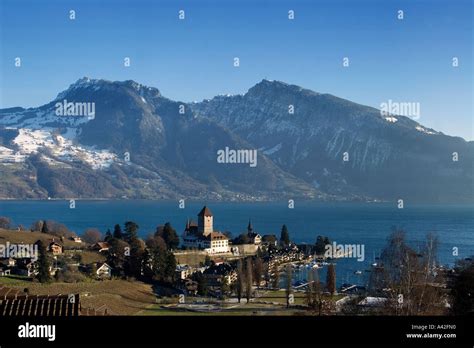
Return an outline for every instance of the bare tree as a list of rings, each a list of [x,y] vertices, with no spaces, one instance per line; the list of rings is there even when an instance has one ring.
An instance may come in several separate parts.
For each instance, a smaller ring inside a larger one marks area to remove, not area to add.
[[[252,278],[253,270],[252,259],[249,257],[246,262],[246,295],[247,303],[249,303],[250,299],[252,296],[252,287],[253,283]]]
[[[424,245],[418,253],[406,243],[404,231],[396,230],[389,237],[388,242],[381,255],[381,265],[375,269],[371,278],[371,291],[387,298],[386,304],[383,310],[385,314],[406,315],[428,315],[443,314],[445,310],[442,304],[447,300],[442,288],[442,274],[436,271],[436,262],[437,238],[432,234],[428,234]]]
[[[243,294],[243,290],[245,283],[244,275],[243,270],[242,262],[240,259],[237,264],[237,273],[236,292],[239,304],[241,302],[242,294]]]
[[[290,296],[292,293],[292,272],[291,265],[287,265],[286,268],[286,291],[287,309],[290,305]]]
[[[11,219],[7,217],[1,216],[0,217],[0,228],[5,229],[10,229],[11,227]]]
[[[264,267],[262,259],[260,257],[256,257],[254,264],[254,269],[253,267],[255,281],[257,288],[260,286],[260,282],[261,282],[264,271]]]
[[[87,243],[93,244],[96,243],[102,239],[102,235],[100,231],[98,229],[94,228],[88,228],[84,233],[82,237],[83,240]]]

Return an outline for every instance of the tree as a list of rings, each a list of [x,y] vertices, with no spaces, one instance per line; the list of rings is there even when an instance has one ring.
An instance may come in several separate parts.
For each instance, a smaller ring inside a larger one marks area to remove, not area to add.
[[[148,247],[147,252],[143,254],[144,273],[148,276],[151,276],[155,280],[166,283],[171,283],[174,281],[177,262],[173,253],[167,250],[166,244],[161,236],[155,236],[148,239],[147,242]]]
[[[325,248],[327,244],[330,244],[329,238],[327,237],[321,236],[317,236],[316,242],[315,245],[315,253],[318,255],[324,254],[325,252]]]
[[[229,284],[226,278],[223,278],[221,285],[221,294],[224,299],[229,292],[230,290],[230,288]]]
[[[179,246],[179,237],[176,232],[176,231],[171,225],[168,221],[164,226],[159,226],[156,231],[155,236],[159,236],[163,238],[166,243],[168,250],[175,249]]]
[[[49,233],[48,223],[45,221],[44,220],[42,225],[41,232],[42,233]]]
[[[159,236],[149,235],[146,241],[146,244],[148,248],[152,249],[156,249],[156,248],[164,250],[168,249],[166,243],[163,238]]]
[[[249,257],[246,262],[246,295],[247,303],[249,303],[250,299],[252,296],[252,287],[253,283],[252,279],[253,271],[252,259]]]
[[[380,265],[371,272],[370,287],[372,293],[385,296],[387,300],[384,314],[407,315],[444,315],[446,310],[442,304],[447,300],[445,293],[442,288],[436,285],[444,282],[442,272],[438,272],[435,265],[437,240],[434,235],[428,234],[425,244],[417,253],[405,240],[405,232],[401,230],[394,230],[389,237],[387,243],[381,254]],[[390,292],[382,291],[389,288]]]
[[[31,225],[30,230],[30,231],[34,232],[37,231],[41,232],[44,222],[43,220],[37,220]]]
[[[0,217],[0,228],[6,229],[10,229],[11,227],[11,219],[7,217],[1,216]]]
[[[242,262],[240,259],[237,263],[237,275],[236,292],[239,304],[241,301],[241,300],[245,283],[244,275],[243,270]]]
[[[292,293],[292,270],[290,265],[287,265],[286,268],[286,279],[285,277],[286,285],[286,291],[287,309],[290,305],[290,296]]]
[[[272,246],[275,246],[277,239],[275,235],[265,235],[262,237],[262,241],[264,244],[268,244]]]
[[[204,275],[200,272],[196,272],[191,276],[192,280],[193,280],[197,282],[197,290],[198,294],[202,296],[206,296],[208,293],[208,286],[207,281]]]
[[[84,233],[82,236],[82,240],[87,243],[92,244],[94,244],[101,240],[102,240],[102,235],[100,231],[96,228],[88,228]]]
[[[321,288],[318,270],[314,269],[309,272],[308,277],[308,283],[306,293],[306,302],[310,310],[317,310],[319,315],[321,315],[324,303]]]
[[[104,241],[108,242],[109,241],[113,238],[113,236],[110,230],[111,229],[107,229],[104,239]]]
[[[206,255],[205,258],[204,262],[204,266],[207,266],[208,267],[212,265],[212,261],[209,255]]]
[[[50,269],[50,261],[47,252],[46,247],[40,239],[37,243],[38,248],[38,252],[37,269],[38,272],[36,276],[39,282],[44,283],[48,282],[51,280],[49,267]]]
[[[113,269],[114,275],[119,276],[124,276],[124,268],[126,260],[129,254],[130,247],[128,243],[124,241],[119,239],[114,238],[109,241],[110,248],[108,253],[107,262]]]
[[[257,287],[257,289],[260,285],[264,271],[264,265],[262,260],[260,257],[256,257],[255,259],[254,266],[253,271],[254,269],[254,276]]]
[[[144,242],[140,239],[136,237],[132,237],[129,243],[130,248],[129,252],[129,256],[125,259],[124,270],[126,275],[133,277],[138,278],[142,275],[142,271],[143,259],[145,248]]]
[[[273,279],[272,283],[272,287],[275,289],[279,289],[280,287],[280,275],[279,271],[278,266],[275,266]]]
[[[331,295],[332,296],[335,294],[336,290],[336,276],[335,267],[333,263],[330,263],[327,270],[326,281],[326,285],[327,289]]]
[[[474,313],[474,258],[472,257],[468,259],[456,262],[454,269],[454,274],[452,277],[451,287],[452,309],[453,314],[458,315],[468,315]]]
[[[241,234],[232,241],[233,244],[238,245],[244,244],[248,244],[250,243],[250,239],[248,235],[249,234],[244,233],[242,234]]]
[[[285,225],[283,225],[281,230],[280,243],[281,243],[283,247],[288,247],[290,243],[290,238],[287,226]]]
[[[114,226],[113,237],[117,239],[122,239],[123,237],[123,233],[120,225],[118,224],[117,224]]]
[[[127,221],[126,223],[125,221],[125,240],[130,243],[131,240],[138,237],[137,236],[139,227],[135,222],[131,221]]]

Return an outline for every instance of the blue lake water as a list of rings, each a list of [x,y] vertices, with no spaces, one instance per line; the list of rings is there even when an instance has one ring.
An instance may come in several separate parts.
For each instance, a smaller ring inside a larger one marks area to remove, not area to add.
[[[250,217],[253,224],[254,230],[261,234],[275,234],[279,236],[282,224],[287,224],[292,240],[299,243],[314,243],[318,235],[328,236],[331,241],[344,244],[364,244],[366,261],[358,262],[353,259],[338,260],[337,265],[338,284],[348,281],[361,284],[365,283],[366,274],[359,276],[354,275],[354,271],[367,269],[384,246],[393,227],[403,228],[410,243],[416,248],[420,245],[428,232],[436,232],[440,240],[438,259],[443,264],[452,265],[456,259],[467,257],[474,254],[474,205],[405,205],[404,209],[398,209],[395,204],[379,203],[330,203],[296,202],[294,209],[289,209],[287,203],[207,203],[214,215],[214,229],[222,231],[230,231],[234,237],[245,231]],[[70,229],[81,235],[86,228],[95,227],[104,232],[109,228],[113,230],[114,224],[132,220],[140,226],[140,235],[144,237],[155,230],[157,225],[170,222],[181,235],[187,218],[197,219],[197,214],[205,202],[186,202],[185,209],[180,209],[177,202],[163,201],[76,201],[75,209],[69,209],[69,201],[55,201],[0,201],[0,216],[8,216],[16,223],[28,227],[35,221],[41,219],[51,219],[65,224]],[[459,255],[453,256],[453,247],[458,247]],[[294,277],[306,277],[304,273]],[[320,277],[325,277],[323,269]]]

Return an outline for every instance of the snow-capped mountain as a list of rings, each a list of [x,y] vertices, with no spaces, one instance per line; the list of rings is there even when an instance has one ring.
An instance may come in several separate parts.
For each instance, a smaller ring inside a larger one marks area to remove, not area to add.
[[[191,104],[170,100],[162,96],[158,89],[141,85],[133,81],[116,82],[82,78],[60,93],[52,102],[37,108],[13,108],[0,110],[0,198],[82,197],[97,198],[187,198],[237,200],[264,200],[296,198],[325,199],[392,199],[401,198],[431,201],[473,201],[473,144],[460,138],[446,136],[401,115],[381,115],[380,111],[326,94],[322,94],[281,82],[263,80],[243,95],[223,96]],[[216,155],[225,148],[240,150],[257,150],[258,165],[253,167],[243,163],[220,163]],[[453,162],[453,153],[457,154],[458,160]]]

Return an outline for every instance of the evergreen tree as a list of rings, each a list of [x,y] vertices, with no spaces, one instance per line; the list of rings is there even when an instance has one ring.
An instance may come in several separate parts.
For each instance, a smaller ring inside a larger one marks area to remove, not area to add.
[[[280,239],[280,243],[281,243],[283,247],[288,247],[290,243],[290,238],[287,226],[285,225],[282,226],[282,227]]]
[[[119,276],[124,276],[124,269],[126,262],[126,260],[129,255],[127,255],[127,251],[130,247],[129,244],[122,240],[113,238],[109,241],[110,247],[107,259],[107,263],[113,268],[114,275]]]
[[[138,238],[137,237],[139,227],[135,222],[131,221],[127,221],[126,223],[125,221],[125,234],[124,232],[125,240],[129,243],[134,239]]]
[[[169,250],[178,248],[179,242],[179,237],[175,230],[168,221],[164,226],[159,226],[156,231],[155,236],[158,236],[163,238],[166,243],[167,247]]]
[[[49,268],[50,266],[50,262],[49,257],[48,257],[46,248],[43,242],[41,240],[37,242],[38,248],[38,254],[39,252],[37,263],[37,269],[38,273],[36,276],[39,282],[43,283],[48,282],[51,280]]]
[[[165,242],[161,243],[149,243],[148,252],[143,258],[146,265],[144,272],[146,274],[152,278],[158,281],[168,283],[172,283],[175,278],[175,272],[177,263],[174,254],[166,249]],[[156,237],[152,239],[163,239],[160,237]]]
[[[113,237],[117,239],[122,239],[123,237],[123,233],[120,225],[118,224],[117,224],[114,226]]]
[[[125,267],[124,267],[126,275],[138,278],[142,275],[142,270],[144,251],[144,244],[141,240],[136,237],[132,237],[129,242],[130,248],[130,255],[126,258]]]
[[[44,220],[42,225],[41,232],[42,233],[49,233],[49,230],[48,225],[46,220]]]
[[[104,241],[105,240],[106,242],[110,241],[113,237],[111,232],[110,229],[108,229],[105,235]]]

